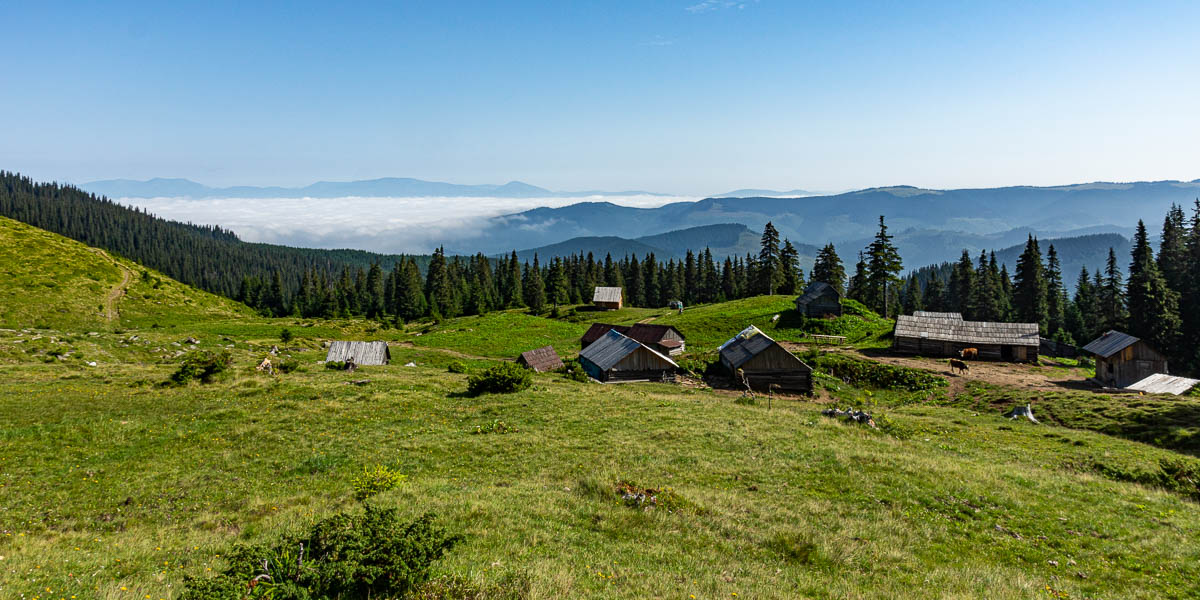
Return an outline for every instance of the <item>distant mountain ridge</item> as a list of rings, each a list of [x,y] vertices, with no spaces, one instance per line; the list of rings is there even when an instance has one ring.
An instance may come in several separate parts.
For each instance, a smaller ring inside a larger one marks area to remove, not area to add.
[[[383,178],[340,182],[322,181],[303,187],[250,186],[212,187],[183,178],[155,178],[143,181],[126,179],[93,181],[79,186],[83,190],[112,198],[143,198],[166,197],[207,198],[222,197],[275,198],[399,197],[482,197],[515,198],[617,196],[645,195],[662,196],[666,194],[641,191],[554,191],[517,181],[511,181],[503,185],[491,184],[467,185],[407,178]]]

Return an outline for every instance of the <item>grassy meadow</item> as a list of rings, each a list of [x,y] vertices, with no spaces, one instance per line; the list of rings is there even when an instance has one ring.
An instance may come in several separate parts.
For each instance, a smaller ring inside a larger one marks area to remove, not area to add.
[[[220,570],[232,545],[270,540],[338,512],[361,510],[350,483],[365,468],[383,465],[408,475],[402,486],[371,499],[413,517],[428,512],[465,540],[434,566],[433,578],[415,598],[1179,598],[1200,596],[1200,514],[1189,474],[1199,461],[1181,437],[1127,435],[1109,428],[1139,420],[1169,430],[1182,410],[1195,408],[1195,398],[1119,398],[1063,399],[1041,425],[1001,418],[1004,403],[1023,402],[1022,390],[970,385],[953,399],[942,384],[913,391],[865,386],[819,371],[817,396],[744,399],[733,392],[659,384],[602,385],[576,382],[556,373],[535,375],[532,388],[514,394],[466,396],[466,377],[521,350],[548,344],[572,356],[587,319],[551,319],[510,312],[392,328],[369,322],[259,318],[227,302],[134,269],[136,281],[120,304],[121,321],[107,328],[89,317],[29,324],[36,307],[8,307],[19,323],[0,332],[0,598],[170,599],[180,597],[185,576],[206,577]],[[697,353],[708,352],[752,321],[782,339],[804,339],[789,318],[769,321],[790,305],[787,297],[766,297],[657,314],[655,322],[677,325]],[[348,373],[323,369],[323,340],[349,338],[391,341],[392,364]],[[162,387],[185,353],[196,349],[231,351],[234,366],[211,384]],[[821,416],[830,405],[865,407],[876,416],[878,430]],[[296,372],[271,376],[253,370],[273,345],[300,364]],[[856,344],[879,345],[879,318],[866,315],[831,325],[862,333]],[[84,282],[72,306],[93,306],[120,279],[116,266],[94,288]],[[623,487],[657,489],[658,508],[631,506],[617,491]],[[621,317],[635,323],[649,315],[632,309]],[[475,433],[499,421],[506,433]],[[54,272],[59,262],[22,269]],[[468,373],[449,373],[454,362],[466,363]],[[7,297],[33,303],[29,293]]]

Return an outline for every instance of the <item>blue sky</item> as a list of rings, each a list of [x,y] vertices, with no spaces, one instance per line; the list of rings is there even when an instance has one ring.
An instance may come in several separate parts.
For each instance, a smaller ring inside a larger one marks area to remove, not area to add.
[[[21,2],[0,4],[0,56],[6,57],[0,96],[0,167],[44,179],[78,182],[104,178],[186,177],[210,184],[303,185],[316,180],[403,176],[468,183],[497,183],[517,179],[555,189],[641,189],[698,196],[743,187],[831,190],[898,184],[955,187],[1200,177],[1200,2],[831,3],[687,0],[680,2],[419,2],[386,4],[220,3],[72,4]]]

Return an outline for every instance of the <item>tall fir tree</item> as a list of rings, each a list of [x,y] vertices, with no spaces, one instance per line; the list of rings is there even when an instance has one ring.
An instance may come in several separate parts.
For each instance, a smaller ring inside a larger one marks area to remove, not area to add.
[[[964,249],[959,260],[952,269],[947,293],[946,312],[958,312],[968,319],[972,319],[970,303],[973,294],[973,289],[976,283],[976,273],[969,252]]]
[[[542,276],[537,254],[535,254],[532,266],[526,264],[523,270],[522,286],[524,293],[524,300],[525,304],[533,314],[541,313],[545,308],[547,297],[545,284]]]
[[[867,280],[868,278],[866,261],[862,252],[860,252],[855,267],[855,273],[849,280],[847,288],[846,296],[851,299],[861,302],[865,304],[867,300]]]
[[[1020,322],[1038,324],[1040,332],[1045,335],[1048,323],[1047,300],[1047,288],[1041,254],[1037,240],[1030,234],[1023,252],[1018,259],[1014,281],[1013,300],[1015,315]]]
[[[867,249],[867,269],[866,296],[868,306],[883,316],[888,317],[898,308],[892,301],[898,293],[894,297],[888,288],[898,285],[900,280],[898,276],[902,268],[902,262],[898,250],[892,242],[893,237],[889,233],[882,214],[879,218],[879,228],[874,239]]]
[[[799,293],[804,285],[803,275],[800,269],[798,251],[789,240],[785,239],[783,247],[780,252],[779,260],[782,271],[781,283],[777,293],[791,295]]]
[[[1128,315],[1126,309],[1126,299],[1123,282],[1123,276],[1118,264],[1115,252],[1110,246],[1103,279],[1098,283],[1097,302],[1097,311],[1098,333],[1101,334],[1109,330],[1122,330],[1126,328]]]
[[[1055,246],[1051,244],[1048,248],[1046,257],[1045,276],[1047,295],[1047,332],[1051,338],[1064,342],[1060,333],[1065,328],[1066,308],[1068,301],[1064,285],[1061,266]]]
[[[845,293],[846,287],[846,272],[842,261],[836,251],[834,244],[830,243],[820,249],[814,263],[813,269],[810,274],[810,280],[824,282],[832,286],[840,293]]]
[[[1168,286],[1157,265],[1144,223],[1139,220],[1134,239],[1127,289],[1128,309],[1128,332],[1132,335],[1143,339],[1175,361],[1187,359],[1190,352],[1181,352],[1177,345],[1181,330],[1181,321],[1178,311],[1179,294]]]
[[[774,294],[781,285],[783,277],[783,270],[781,264],[781,259],[780,237],[778,232],[770,221],[764,227],[760,245],[760,250],[757,260],[753,263],[758,281],[757,285],[758,293],[765,294]]]

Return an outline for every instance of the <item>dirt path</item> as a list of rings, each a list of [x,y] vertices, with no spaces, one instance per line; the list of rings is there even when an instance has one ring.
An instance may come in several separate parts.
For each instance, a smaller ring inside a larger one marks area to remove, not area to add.
[[[995,385],[1045,391],[1062,391],[1066,389],[1088,389],[1085,371],[1046,359],[1039,365],[1019,363],[979,361],[968,361],[969,371],[965,374],[951,373],[947,359],[923,358],[873,353],[868,355],[858,351],[848,349],[839,351],[887,364],[906,367],[931,370],[945,377],[949,384],[949,396],[954,397],[964,390],[968,381],[978,381]]]
[[[125,294],[132,280],[133,275],[132,271],[114,259],[107,253],[103,250],[93,248],[89,250],[109,261],[122,272],[122,281],[109,291],[104,301],[105,313],[106,319],[111,322],[119,318],[118,302]]]

